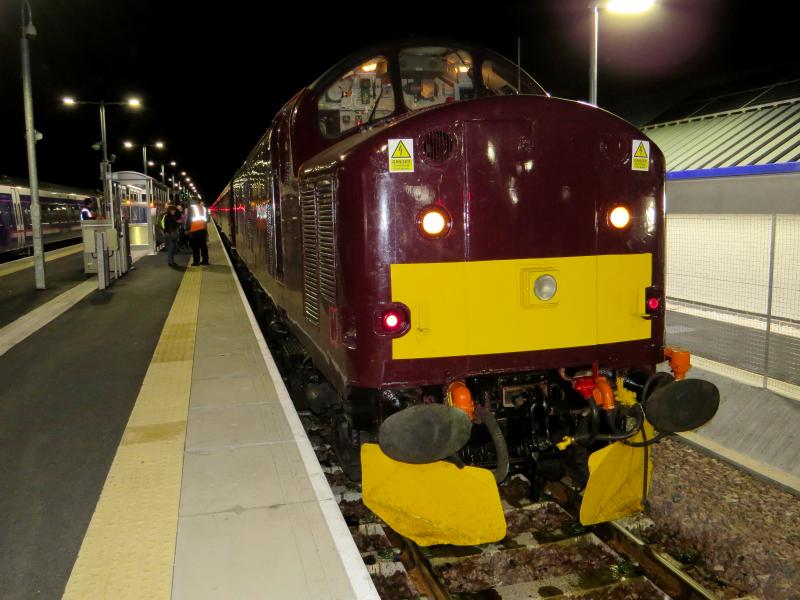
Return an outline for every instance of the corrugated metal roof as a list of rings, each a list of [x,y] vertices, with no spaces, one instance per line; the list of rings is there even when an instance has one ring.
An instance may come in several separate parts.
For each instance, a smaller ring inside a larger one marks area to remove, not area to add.
[[[800,97],[773,103],[747,107],[647,126],[642,130],[657,143],[666,156],[667,170],[671,172],[741,166],[751,166],[795,162],[800,160]]]

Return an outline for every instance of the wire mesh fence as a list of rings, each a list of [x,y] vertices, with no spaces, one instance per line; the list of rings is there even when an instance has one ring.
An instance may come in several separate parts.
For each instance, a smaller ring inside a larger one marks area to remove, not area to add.
[[[762,385],[784,393],[788,387],[800,386],[800,215],[766,214],[669,214],[667,218],[667,344],[688,348],[695,355],[758,377]]]

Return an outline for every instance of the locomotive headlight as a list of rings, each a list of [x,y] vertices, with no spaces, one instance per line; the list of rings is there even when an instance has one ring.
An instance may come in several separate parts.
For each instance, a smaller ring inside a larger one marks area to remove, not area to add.
[[[544,301],[548,301],[552,299],[556,293],[557,289],[557,283],[555,278],[548,274],[538,276],[534,283],[534,293],[539,300]]]
[[[629,210],[624,206],[619,205],[613,208],[608,215],[608,221],[614,228],[623,229],[627,227],[630,223],[630,219],[631,219]]]
[[[443,207],[437,206],[429,206],[420,211],[417,217],[417,225],[421,233],[426,237],[433,238],[437,238],[445,236],[450,230],[452,223],[449,213]]]

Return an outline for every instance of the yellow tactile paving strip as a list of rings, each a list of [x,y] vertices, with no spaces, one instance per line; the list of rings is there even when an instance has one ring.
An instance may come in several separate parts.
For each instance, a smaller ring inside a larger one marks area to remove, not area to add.
[[[26,257],[26,258],[15,260],[0,266],[0,277],[8,275],[32,267],[34,263],[33,257]],[[64,248],[51,251],[45,253],[45,262],[49,262],[67,256],[80,252],[84,249],[82,244],[78,244]]]
[[[106,598],[117,600],[170,598],[183,462],[183,455],[192,373],[196,328],[202,278],[202,270],[189,268],[184,276],[161,335],[67,585],[64,597],[83,600]]]

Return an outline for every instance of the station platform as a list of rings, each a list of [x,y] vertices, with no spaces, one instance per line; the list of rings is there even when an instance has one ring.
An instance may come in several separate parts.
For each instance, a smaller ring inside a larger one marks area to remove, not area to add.
[[[0,388],[0,515],[0,598],[196,598],[378,599],[377,594],[214,229],[209,235],[210,266],[186,267],[187,254],[177,255],[178,268],[169,268],[163,255],[141,257],[136,269],[102,292],[92,291],[26,335],[7,338],[0,369],[5,385]],[[71,287],[43,300],[2,327],[0,334],[31,313],[96,280],[75,278]],[[72,273],[67,262],[58,267]]]

